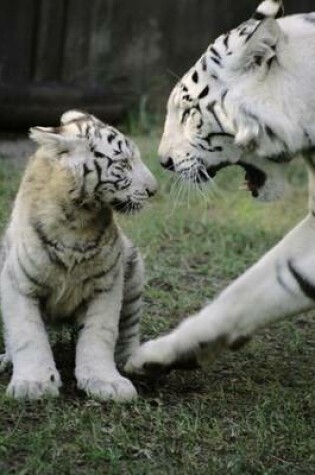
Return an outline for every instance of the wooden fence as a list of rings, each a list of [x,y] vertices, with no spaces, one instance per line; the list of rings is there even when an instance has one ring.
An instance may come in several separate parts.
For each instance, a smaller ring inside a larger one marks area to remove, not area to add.
[[[219,34],[247,18],[258,3],[254,0],[8,0],[0,0],[0,127],[13,128],[56,122],[61,112],[72,107],[80,107],[95,113],[108,120],[116,122],[143,98],[163,109],[166,95],[175,80],[173,74],[180,75],[195,61],[211,40]],[[312,10],[314,0],[286,0],[287,13]]]

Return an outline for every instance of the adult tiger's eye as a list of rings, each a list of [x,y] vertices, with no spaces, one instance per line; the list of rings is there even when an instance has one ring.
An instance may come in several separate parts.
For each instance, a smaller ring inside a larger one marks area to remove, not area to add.
[[[121,161],[123,167],[127,170],[129,171],[133,168],[132,167],[128,159],[124,159],[123,161],[122,159],[122,163]]]
[[[94,156],[97,158],[104,158],[105,156],[104,154],[98,151],[94,151]]]

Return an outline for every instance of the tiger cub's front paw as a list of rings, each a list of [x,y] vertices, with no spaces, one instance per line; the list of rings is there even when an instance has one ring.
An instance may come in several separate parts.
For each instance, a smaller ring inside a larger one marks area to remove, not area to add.
[[[111,378],[90,375],[85,378],[78,378],[77,382],[78,388],[84,390],[87,394],[89,396],[98,400],[103,401],[113,400],[119,402],[126,402],[137,398],[137,392],[131,381],[119,375]]]
[[[30,378],[28,379],[16,378],[13,376],[7,389],[6,394],[10,397],[17,399],[36,400],[44,398],[58,397],[59,393],[59,386],[61,386],[60,376],[56,371],[46,378],[40,379]]]

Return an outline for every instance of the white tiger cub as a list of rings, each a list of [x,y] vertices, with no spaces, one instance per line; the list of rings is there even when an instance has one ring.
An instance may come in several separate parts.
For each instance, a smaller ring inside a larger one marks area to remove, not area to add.
[[[277,198],[283,192],[283,165],[301,153],[308,167],[310,179],[309,215],[277,245],[252,267],[237,279],[210,304],[184,322],[167,335],[146,343],[131,357],[126,368],[129,372],[140,372],[189,365],[201,365],[211,361],[223,348],[235,348],[243,344],[258,329],[278,319],[291,316],[314,307],[315,297],[315,160],[315,13],[295,15],[276,20],[282,9],[282,0],[266,0],[260,4],[252,18],[216,40],[175,87],[169,99],[164,131],[159,150],[162,165],[188,179],[200,182],[210,180],[221,167],[236,164],[245,169],[248,187],[254,197],[265,201]]]
[[[139,344],[139,322],[144,275],[141,256],[116,223],[112,211],[129,212],[141,209],[147,199],[157,191],[157,184],[153,176],[141,160],[137,147],[116,129],[103,123],[92,115],[78,111],[67,111],[61,118],[61,127],[33,127],[30,135],[40,146],[28,165],[16,198],[4,243],[4,264],[1,276],[1,303],[6,349],[6,354],[2,356],[2,367],[9,361],[13,363],[13,374],[6,393],[15,398],[37,399],[46,396],[58,396],[61,381],[53,357],[44,324],[66,321],[78,325],[79,332],[76,350],[75,374],[78,386],[90,396],[100,399],[128,400],[136,397],[137,393],[131,382],[120,375],[114,361],[114,351],[117,361],[123,364]]]

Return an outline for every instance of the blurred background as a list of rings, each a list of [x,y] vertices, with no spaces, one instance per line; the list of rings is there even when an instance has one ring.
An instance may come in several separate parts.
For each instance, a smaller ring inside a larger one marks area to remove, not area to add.
[[[74,107],[83,108],[112,123],[120,122],[126,118],[148,113],[156,115],[164,114],[166,98],[177,76],[181,76],[194,62],[211,41],[219,34],[235,26],[249,17],[258,4],[256,0],[116,0],[1,0],[0,33],[0,129],[22,130],[31,125],[56,123],[62,111]],[[314,0],[285,0],[286,14],[314,10]]]

